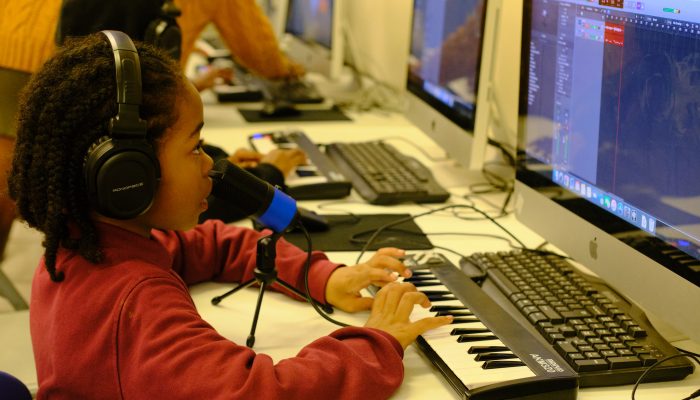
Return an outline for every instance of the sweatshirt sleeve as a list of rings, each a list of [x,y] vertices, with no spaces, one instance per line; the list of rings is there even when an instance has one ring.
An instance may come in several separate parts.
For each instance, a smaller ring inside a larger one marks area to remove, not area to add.
[[[209,220],[186,232],[164,231],[153,231],[154,238],[162,243],[173,259],[172,267],[188,285],[213,280],[223,282],[244,282],[254,277],[253,273],[256,266],[257,241],[270,231],[257,232],[251,229],[227,225],[217,220]],[[304,293],[304,268],[308,254],[282,238],[277,243],[276,265],[278,277]],[[311,259],[311,266],[309,274],[309,285],[311,297],[325,304],[325,285],[330,275],[339,265],[328,260],[323,252],[313,251]],[[289,294],[287,290],[281,288],[277,283],[271,287]]]
[[[269,20],[254,0],[176,0],[176,4],[180,7],[182,14],[178,19],[182,34],[182,46],[181,63],[185,63],[189,55],[194,49],[196,40],[207,24],[213,22],[220,35],[235,58],[240,64],[259,75],[269,79],[277,79],[293,77],[303,74],[303,68],[289,60],[280,49],[274,32]]]
[[[403,380],[403,351],[397,341],[384,332],[367,328],[342,328],[303,347],[295,357],[282,360],[275,364],[269,356],[255,353],[252,349],[238,345],[222,337],[198,315],[186,290],[176,279],[158,277],[144,280],[133,289],[122,304],[117,329],[117,371],[123,398],[138,399],[166,398],[171,399],[328,399],[386,399],[393,393]]]

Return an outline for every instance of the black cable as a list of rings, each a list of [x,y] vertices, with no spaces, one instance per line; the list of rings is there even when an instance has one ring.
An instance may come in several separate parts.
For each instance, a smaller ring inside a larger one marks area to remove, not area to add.
[[[697,390],[687,397],[680,400],[690,400],[697,399],[699,396],[700,398],[700,389]]]
[[[510,166],[516,166],[516,160],[513,154],[515,152],[515,148],[512,152],[506,147],[511,147],[504,144],[506,143],[499,142],[488,137],[487,143],[492,146],[500,150],[505,159],[508,161]]]
[[[358,263],[371,244],[382,231],[391,227],[423,216],[432,214],[436,212],[442,211],[447,209],[462,208],[470,209],[480,214],[497,226],[517,242],[522,248],[526,249],[527,247],[524,243],[517,238],[514,234],[504,227],[493,218],[481,210],[473,206],[465,205],[449,205],[435,209],[413,216],[408,216],[386,224],[378,228],[363,247],[358,256],[356,263]]]
[[[350,325],[336,320],[328,315],[326,312],[321,309],[311,296],[309,285],[309,276],[312,254],[312,244],[310,236],[308,232],[301,222],[297,224],[297,225],[303,233],[306,239],[307,245],[307,249],[306,251],[307,255],[304,268],[304,281],[306,300],[311,304],[318,314],[331,323],[344,327],[350,326]]]
[[[677,350],[683,353],[689,354],[700,358],[700,354],[692,352],[693,351],[686,350],[679,347],[676,347],[674,346]]]
[[[642,381],[650,372],[663,363],[676,358],[685,357],[693,360],[700,365],[700,358],[694,355],[690,354],[677,354],[665,357],[659,360],[652,365],[646,370],[642,373],[635,383],[631,393],[631,399],[635,400],[635,394],[639,386]],[[689,396],[681,400],[691,400],[700,395],[700,389]]]

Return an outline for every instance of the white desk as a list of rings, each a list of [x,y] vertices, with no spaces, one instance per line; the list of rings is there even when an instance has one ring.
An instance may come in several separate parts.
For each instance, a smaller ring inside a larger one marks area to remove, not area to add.
[[[436,158],[442,156],[442,151],[427,137],[400,116],[380,113],[352,115],[356,122],[325,122],[298,124],[278,123],[246,124],[231,106],[209,105],[205,108],[204,140],[230,151],[245,145],[249,134],[277,129],[300,128],[317,142],[354,141],[400,136],[408,138]],[[265,295],[256,334],[256,351],[268,354],[277,361],[295,355],[305,344],[338,328],[317,315],[309,305],[270,291]],[[218,306],[211,306],[210,299],[230,289],[230,285],[207,283],[192,288],[191,292],[201,314],[224,336],[238,343],[244,343],[249,333],[258,290],[250,288],[239,292],[226,299]],[[439,372],[411,345],[404,356],[405,380],[393,399],[458,398]],[[407,142],[391,141],[399,150],[414,156],[431,167],[439,181],[454,194],[448,203],[457,204],[464,203],[460,196],[468,192],[467,186],[475,176],[456,167],[451,161],[431,162]],[[467,221],[456,219],[446,211],[416,219],[417,224],[427,233],[445,232],[482,233],[506,236],[498,227],[487,221]],[[683,381],[643,384],[637,392],[637,399],[677,400],[687,396],[700,386],[700,373],[697,372]],[[430,236],[432,243],[467,254],[477,251],[507,250],[505,241],[482,237],[454,236]],[[332,206],[324,207],[321,212],[388,213],[406,213],[417,214],[427,211],[426,207],[414,205],[383,207],[366,204],[354,193],[345,200],[334,201]],[[629,398],[632,385],[608,388],[588,388],[579,390],[579,398],[584,400]],[[538,246],[542,239],[510,215],[498,221],[529,246]],[[363,325],[368,313],[352,314],[337,312],[333,316],[347,323]],[[352,264],[356,262],[357,253],[335,252],[328,254],[332,260]],[[700,344],[684,341],[673,344],[697,353],[700,349]],[[303,206],[314,209],[326,201],[303,202]],[[479,201],[478,206],[487,211],[494,211],[489,202]],[[502,205],[502,195],[487,199],[497,206]],[[458,256],[443,252],[455,263]],[[430,205],[435,209],[441,205]]]

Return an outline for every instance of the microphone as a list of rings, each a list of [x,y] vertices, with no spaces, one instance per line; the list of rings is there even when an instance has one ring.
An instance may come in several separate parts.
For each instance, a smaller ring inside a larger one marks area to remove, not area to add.
[[[218,161],[208,175],[212,178],[213,183],[212,194],[238,208],[246,215],[250,216],[266,227],[276,232],[283,232],[296,221],[297,213],[297,206],[295,200],[283,192],[245,170],[231,163],[226,158]]]

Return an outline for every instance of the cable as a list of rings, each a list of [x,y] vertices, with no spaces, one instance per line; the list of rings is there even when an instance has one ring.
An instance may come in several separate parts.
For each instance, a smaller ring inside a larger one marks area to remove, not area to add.
[[[390,223],[388,223],[378,228],[363,247],[358,255],[356,263],[358,263],[371,244],[382,231],[396,225],[430,214],[448,209],[459,208],[466,208],[475,211],[483,216],[497,226],[513,239],[523,248],[527,248],[523,242],[518,239],[515,235],[500,224],[493,218],[484,212],[473,206],[465,205],[449,205],[435,209],[413,216],[404,217]]]
[[[689,354],[698,357],[700,357],[700,354],[692,352],[688,350],[683,349],[679,347],[675,347],[677,350],[683,353]]]
[[[310,235],[303,225],[300,223],[297,225],[303,233],[305,237],[307,245],[306,251],[307,255],[304,268],[304,283],[306,300],[311,304],[318,314],[331,323],[344,327],[350,326],[350,325],[336,320],[323,311],[313,299],[310,294],[309,281],[309,276],[312,254],[312,245]]]
[[[696,398],[700,397],[700,389],[699,389],[693,393],[689,396],[681,400],[689,400],[698,399]]]
[[[700,365],[700,358],[692,354],[677,354],[668,356],[661,359],[656,362],[647,369],[641,375],[637,380],[632,390],[631,395],[631,399],[635,400],[635,396],[637,389],[642,381],[650,372],[663,363],[676,358],[685,357],[693,360]],[[681,400],[690,400],[700,396],[700,389],[689,396]]]

